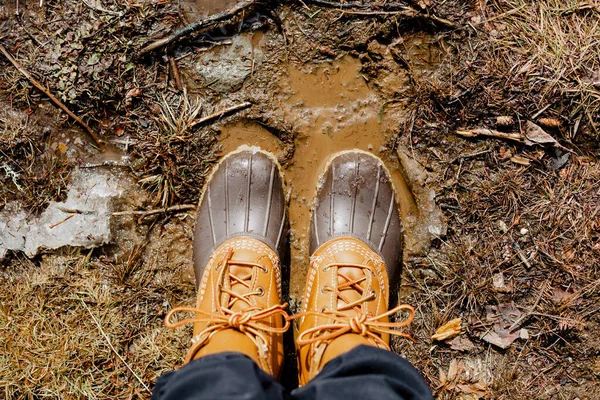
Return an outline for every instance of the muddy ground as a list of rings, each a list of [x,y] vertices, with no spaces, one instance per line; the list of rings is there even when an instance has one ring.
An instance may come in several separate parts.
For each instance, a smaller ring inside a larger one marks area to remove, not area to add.
[[[594,399],[600,385],[600,305],[600,176],[599,151],[600,97],[599,2],[543,0],[361,2],[289,1],[258,4],[210,29],[195,33],[142,56],[139,49],[185,25],[235,5],[237,1],[134,1],[91,0],[80,2],[6,0],[0,4],[0,43],[22,68],[0,55],[0,265],[0,394],[6,398],[147,398],[159,374],[181,365],[191,330],[166,331],[161,322],[169,308],[195,301],[190,247],[195,205],[210,167],[225,153],[247,143],[275,152],[282,165],[290,201],[290,282],[288,300],[293,311],[299,306],[307,262],[307,225],[314,185],[329,153],[356,147],[380,155],[392,173],[405,228],[405,262],[400,297],[418,310],[410,331],[416,342],[396,340],[393,348],[416,365],[439,398],[548,399]],[[87,132],[60,110],[22,74],[25,69],[95,131],[107,150],[102,153]],[[431,340],[434,331],[455,318],[461,319],[461,334],[441,341]],[[107,197],[110,211],[84,208]]]

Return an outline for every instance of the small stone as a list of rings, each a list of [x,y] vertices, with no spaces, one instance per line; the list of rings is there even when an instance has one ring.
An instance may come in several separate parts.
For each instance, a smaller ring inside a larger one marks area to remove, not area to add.
[[[504,288],[506,287],[503,273],[501,272],[499,273],[497,273],[492,276],[493,286],[496,288]]]
[[[501,220],[498,221],[498,226],[500,230],[502,233],[506,233],[508,230],[508,228],[505,222]]]
[[[524,228],[521,228],[520,233],[520,234],[524,236],[529,232],[528,229]]]
[[[522,328],[519,333],[519,337],[524,340],[528,340],[530,336],[528,330],[524,328]]]

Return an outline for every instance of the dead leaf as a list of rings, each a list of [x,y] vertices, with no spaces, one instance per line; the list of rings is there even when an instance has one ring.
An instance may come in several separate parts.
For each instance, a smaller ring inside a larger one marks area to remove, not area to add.
[[[498,304],[497,309],[501,315],[507,325],[512,325],[521,318],[522,312],[513,304]]]
[[[431,339],[437,341],[441,341],[445,340],[450,339],[457,336],[461,333],[461,326],[462,320],[459,318],[455,318],[437,329],[434,335],[432,335]]]
[[[475,384],[457,384],[456,387],[459,391],[467,395],[472,395],[467,397],[466,396],[462,396],[463,399],[469,398],[470,399],[477,399],[481,398],[485,396],[487,391],[484,385],[477,383]]]
[[[443,385],[447,382],[447,376],[445,371],[441,368],[439,368],[439,376],[440,384]]]
[[[495,326],[496,330],[492,330],[482,335],[481,339],[491,344],[504,349],[508,348],[516,339],[520,338],[520,330],[515,331],[511,332],[507,329],[496,329],[499,327]]]
[[[439,368],[439,379],[440,383],[435,390],[434,395],[437,398],[459,398],[465,400],[475,400],[483,398],[488,394],[488,384],[486,380],[487,373],[483,369],[483,365],[480,359],[468,358],[459,361],[453,358],[446,372]],[[444,396],[443,393],[447,393],[451,396]]]
[[[481,339],[491,344],[504,349],[508,348],[516,339],[520,338],[521,333],[520,330],[510,329],[520,321],[523,314],[514,304],[499,304],[498,306],[492,305],[486,307],[486,321],[494,323],[493,328],[481,334]]]
[[[529,146],[536,144],[540,144],[542,145],[547,144],[558,145],[558,142],[550,135],[544,131],[541,127],[530,121],[527,121],[524,128],[525,144]]]
[[[136,87],[131,89],[126,93],[125,100],[125,105],[129,108],[132,104],[132,99],[136,97],[138,97],[142,94],[142,90]]]
[[[126,93],[126,98],[131,98],[140,96],[142,94],[142,90],[139,88],[136,87],[131,89]]]
[[[449,345],[452,350],[469,352],[470,351],[475,349],[475,345],[467,338],[463,336],[458,336],[448,342]]]
[[[447,380],[449,381],[453,381],[456,377],[457,379],[458,369],[458,363],[457,359],[453,359],[450,363],[450,364],[447,375]]]

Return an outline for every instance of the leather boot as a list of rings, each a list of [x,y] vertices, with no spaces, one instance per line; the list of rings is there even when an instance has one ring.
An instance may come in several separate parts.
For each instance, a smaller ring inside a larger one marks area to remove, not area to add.
[[[278,376],[283,359],[283,334],[289,326],[285,310],[286,304],[282,304],[280,259],[282,255],[287,234],[284,192],[278,164],[273,156],[256,148],[245,147],[227,155],[219,164],[210,177],[200,201],[194,233],[193,252],[196,281],[198,293],[196,308],[180,307],[169,312],[165,320],[166,327],[176,327],[191,323],[195,324],[192,344],[186,356],[186,362],[210,354],[229,351],[242,353],[256,361],[261,368],[273,376]],[[195,317],[173,322],[174,313],[187,312],[196,313]]]
[[[311,260],[304,297],[302,312],[294,317],[299,319],[296,343],[298,351],[300,384],[304,385],[320,371],[327,362],[361,344],[369,345],[389,350],[389,334],[410,337],[397,329],[410,323],[414,317],[414,309],[404,304],[389,310],[390,289],[395,290],[399,283],[402,259],[402,227],[389,174],[380,160],[369,153],[354,150],[340,153],[331,160],[321,180],[312,215],[310,241]],[[389,318],[402,310],[409,316],[401,322],[390,322]]]

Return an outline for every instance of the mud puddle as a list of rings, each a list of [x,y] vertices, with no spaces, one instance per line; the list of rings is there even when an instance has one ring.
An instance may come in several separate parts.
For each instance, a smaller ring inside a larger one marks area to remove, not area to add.
[[[204,17],[225,11],[238,3],[238,0],[185,0],[180,3],[180,5],[186,16],[191,22]]]
[[[318,180],[331,156],[341,150],[358,149],[369,152],[381,158],[391,173],[404,225],[409,234],[419,216],[417,201],[405,180],[401,165],[396,154],[386,146],[398,125],[398,119],[404,116],[401,110],[388,114],[382,112],[382,102],[368,86],[360,72],[361,62],[349,56],[338,61],[318,66],[311,70],[300,70],[292,66],[279,83],[282,93],[280,107],[283,119],[296,129],[294,156],[282,165],[287,188],[290,194],[289,216],[291,228],[291,260],[293,267],[291,275],[290,294],[297,298],[301,298],[309,263],[308,259],[310,211]],[[285,154],[285,145],[264,127],[251,121],[242,121],[223,128],[220,139],[224,155],[244,144],[256,146],[273,153],[282,160]]]

